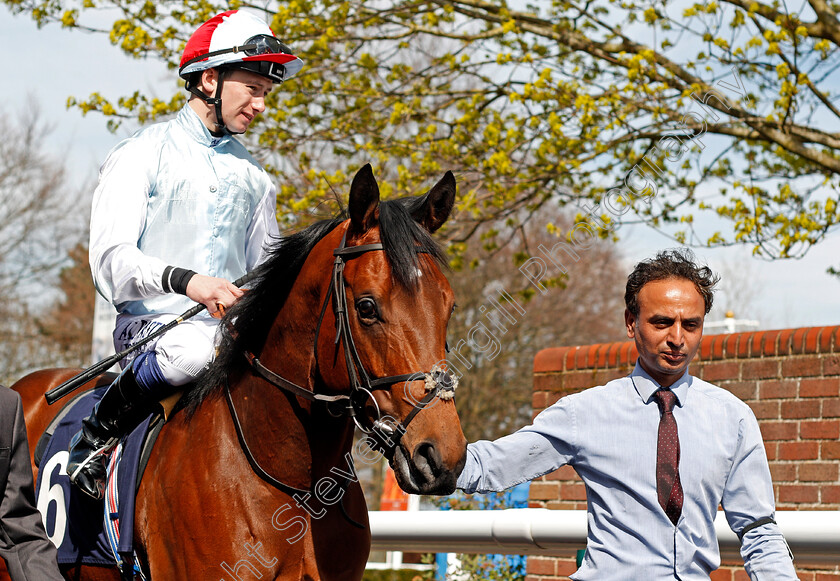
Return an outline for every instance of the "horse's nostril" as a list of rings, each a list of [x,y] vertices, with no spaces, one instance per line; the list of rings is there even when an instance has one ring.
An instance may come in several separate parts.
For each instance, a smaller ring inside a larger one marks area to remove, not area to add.
[[[427,482],[431,482],[435,480],[436,476],[439,472],[440,461],[438,453],[433,444],[425,442],[418,445],[415,449],[414,453],[415,465]]]

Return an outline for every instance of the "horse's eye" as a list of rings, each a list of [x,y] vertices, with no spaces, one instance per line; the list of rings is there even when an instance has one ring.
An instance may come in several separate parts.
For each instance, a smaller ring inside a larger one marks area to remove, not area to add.
[[[356,301],[356,309],[361,319],[366,320],[375,320],[377,317],[377,308],[376,303],[372,298],[364,297]]]

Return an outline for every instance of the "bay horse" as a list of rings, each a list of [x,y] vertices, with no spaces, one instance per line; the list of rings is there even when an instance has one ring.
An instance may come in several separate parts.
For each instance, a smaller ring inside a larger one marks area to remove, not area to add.
[[[147,578],[154,581],[263,579],[288,580],[360,580],[369,554],[370,536],[365,500],[350,458],[356,426],[369,433],[367,455],[376,447],[388,457],[402,489],[415,494],[450,494],[465,461],[466,445],[452,397],[456,381],[438,363],[445,361],[446,329],[454,304],[453,292],[441,269],[446,257],[431,235],[447,220],[454,204],[456,182],[450,171],[425,195],[380,202],[379,187],[368,164],[354,176],[346,218],[327,219],[279,241],[258,271],[250,290],[229,310],[222,322],[218,355],[199,383],[186,394],[182,410],[168,419],[151,454],[136,500],[135,546]],[[46,407],[42,394],[76,373],[74,369],[36,372],[12,386],[23,396],[31,448],[57,410]],[[81,566],[65,573],[71,579],[118,580],[116,569]]]

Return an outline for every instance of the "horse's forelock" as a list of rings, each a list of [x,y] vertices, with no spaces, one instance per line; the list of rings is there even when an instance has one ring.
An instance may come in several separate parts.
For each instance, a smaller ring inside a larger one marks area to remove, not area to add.
[[[383,202],[380,208],[380,236],[392,274],[398,283],[408,288],[415,288],[418,282],[417,272],[421,272],[427,262],[420,259],[421,254],[428,254],[440,268],[447,264],[445,252],[426,229],[419,225],[411,216],[411,209],[417,202],[419,198],[413,197]]]

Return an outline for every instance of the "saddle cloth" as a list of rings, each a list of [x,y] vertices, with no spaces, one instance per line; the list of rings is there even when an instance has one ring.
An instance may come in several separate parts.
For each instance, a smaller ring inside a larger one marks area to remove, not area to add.
[[[71,403],[72,407],[59,422],[40,461],[36,486],[37,504],[42,516],[48,536],[58,550],[58,563],[63,564],[77,564],[113,566],[119,562],[134,563],[133,538],[135,497],[138,475],[138,467],[145,437],[151,418],[145,420],[121,442],[121,455],[109,467],[109,493],[104,501],[91,499],[72,485],[66,473],[69,441],[81,427],[81,421],[88,416],[108,387],[89,391]],[[106,505],[112,507],[119,505],[116,514],[106,509]],[[118,555],[114,554],[112,546],[116,547]],[[110,480],[116,472],[115,482]],[[113,542],[108,541],[109,531]]]

